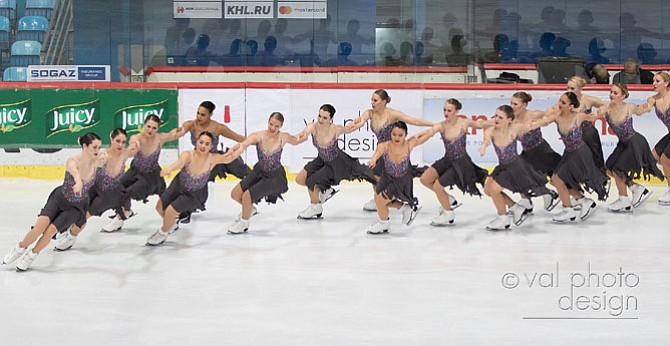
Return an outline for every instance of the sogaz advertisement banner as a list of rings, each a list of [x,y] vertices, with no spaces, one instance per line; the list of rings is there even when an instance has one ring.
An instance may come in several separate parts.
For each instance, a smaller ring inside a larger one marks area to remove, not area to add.
[[[161,120],[160,132],[168,132],[177,126],[177,90],[171,90],[85,89],[5,89],[0,91],[0,147],[45,147],[49,148],[78,147],[77,138],[87,132],[94,132],[100,136],[105,144],[109,142],[108,134],[116,127],[125,128],[131,135],[140,131],[145,118],[151,114],[156,114]],[[165,143],[167,148],[176,148],[177,142]]]

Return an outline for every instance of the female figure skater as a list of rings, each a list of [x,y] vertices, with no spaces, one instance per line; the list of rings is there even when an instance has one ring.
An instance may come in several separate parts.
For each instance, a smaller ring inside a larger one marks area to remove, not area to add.
[[[413,194],[413,177],[410,165],[410,153],[413,148],[427,141],[434,133],[432,129],[423,132],[417,136],[406,140],[407,126],[402,120],[391,124],[391,140],[379,144],[368,164],[372,169],[379,165],[385,165],[381,176],[375,187],[375,200],[378,217],[378,221],[366,229],[368,234],[379,234],[388,232],[389,226],[389,206],[402,212],[402,223],[408,226],[412,223],[420,209],[418,201]]]
[[[659,72],[654,76],[653,83],[654,90],[656,94],[648,99],[648,104],[654,107],[657,116],[670,132],[670,75],[666,72]],[[652,151],[652,153],[662,168],[666,178],[670,177],[670,133],[668,133],[657,142]],[[670,179],[667,179],[668,189],[666,193],[658,199],[658,204],[666,206],[670,206]]]
[[[216,107],[211,101],[204,101],[199,106],[197,110],[196,119],[187,121],[182,124],[183,133],[190,133],[191,142],[196,149],[199,134],[206,131],[211,133],[214,137],[210,151],[213,153],[225,153],[228,149],[224,151],[219,149],[219,135],[237,142],[242,142],[246,137],[233,131],[227,126],[212,119],[213,113]],[[228,164],[218,164],[212,171],[208,181],[215,181],[216,177],[225,179],[228,173],[242,180],[251,171],[241,158],[240,157]],[[178,223],[190,223],[191,212],[179,214]],[[200,191],[203,209],[208,197],[208,190],[206,186]]]
[[[566,91],[560,98],[556,107],[540,120],[531,122],[531,129],[555,122],[566,149],[551,179],[553,185],[557,188],[563,207],[562,211],[553,216],[552,220],[558,224],[576,220],[576,212],[569,197],[573,196],[581,207],[579,218],[583,220],[590,216],[597,205],[592,199],[584,197],[582,186],[587,190],[595,192],[600,200],[606,200],[608,179],[604,172],[597,167],[592,153],[582,138],[582,123],[589,120],[589,116],[584,113],[577,112],[576,109],[580,109],[580,104],[575,93]]]
[[[101,143],[100,137],[94,133],[88,133],[80,137],[78,141],[82,148],[82,153],[68,159],[66,163],[66,170],[63,184],[53,190],[49,196],[45,205],[40,212],[34,225],[25,235],[15,248],[3,258],[3,264],[9,264],[19,259],[16,265],[17,271],[24,271],[28,269],[41,250],[45,248],[57,232],[63,232],[72,225],[76,223],[82,223],[85,216],[89,201],[89,191],[96,179],[96,169],[99,164],[98,159]],[[28,246],[38,240],[33,248],[27,251]]]
[[[258,161],[251,172],[234,188],[231,194],[231,198],[242,205],[242,211],[240,217],[227,231],[232,234],[238,234],[246,232],[249,227],[249,220],[252,215],[254,203],[258,203],[263,197],[269,203],[274,204],[288,189],[286,174],[281,163],[281,156],[284,145],[288,144],[295,145],[303,142],[308,138],[304,130],[297,136],[280,131],[284,121],[283,114],[274,111],[269,117],[267,130],[259,131],[251,134],[241,143],[233,147],[230,154],[234,158],[239,157],[249,145],[256,145]]]
[[[649,148],[649,144],[645,138],[633,129],[633,120],[632,115],[641,115],[650,110],[649,104],[641,105],[628,104],[623,101],[629,96],[627,87],[622,84],[616,84],[611,87],[610,96],[610,103],[598,109],[596,113],[592,113],[592,119],[604,118],[619,140],[616,147],[606,162],[607,172],[615,181],[619,195],[618,199],[608,206],[608,210],[614,212],[632,211],[632,207],[637,207],[651,194],[644,186],[634,183],[632,179],[638,179],[642,176],[648,181],[651,175],[663,180],[663,175],[656,166],[656,162]],[[628,197],[627,187],[634,191],[633,200]]]
[[[582,111],[586,113],[590,113],[593,107],[600,107],[606,105],[605,101],[590,95],[586,95],[582,93],[583,87],[586,86],[587,82],[583,77],[577,76],[572,76],[567,83],[567,91],[575,94],[580,105],[577,111]],[[604,172],[605,172],[604,156],[600,136],[592,121],[585,121],[580,124],[582,128],[582,136],[585,143],[593,153],[596,166]]]
[[[185,213],[204,208],[203,203],[198,192],[206,186],[212,172],[217,165],[230,163],[235,159],[229,154],[212,153],[211,149],[215,136],[208,131],[204,131],[198,137],[195,150],[185,152],[180,155],[178,160],[160,171],[161,178],[180,168],[180,171],[163,194],[161,194],[155,209],[162,218],[162,225],[156,232],[147,239],[146,245],[153,246],[164,243],[175,223],[176,216],[181,213]]]
[[[458,112],[463,106],[458,100],[451,98],[444,102],[443,112],[445,120],[434,125],[428,134],[431,138],[435,133],[440,133],[445,149],[445,156],[438,160],[421,175],[421,183],[434,192],[440,204],[438,215],[431,220],[431,226],[445,226],[454,224],[455,215],[451,201],[455,199],[445,191],[445,187],[457,187],[463,192],[475,196],[482,196],[476,185],[478,183],[483,186],[487,176],[488,172],[474,164],[466,150],[466,135],[469,127],[480,129],[491,126],[491,124],[482,120],[474,121],[469,118],[459,118]]]
[[[100,155],[101,160],[104,165],[98,168],[96,172],[96,181],[90,191],[90,202],[86,213],[86,217],[83,222],[74,224],[70,230],[66,232],[64,236],[60,237],[55,245],[55,249],[59,251],[65,251],[71,248],[76,241],[77,237],[84,228],[88,219],[92,216],[99,216],[107,210],[116,210],[121,207],[123,193],[120,180],[125,171],[125,164],[127,160],[137,152],[137,142],[125,149],[127,134],[124,129],[118,128],[110,132],[111,146]]]
[[[131,136],[130,145],[138,147],[137,152],[132,160],[130,168],[121,178],[121,183],[124,188],[124,193],[122,199],[122,207],[118,209],[115,217],[106,225],[102,227],[102,232],[115,232],[121,229],[126,219],[134,215],[131,209],[131,199],[144,201],[146,203],[148,197],[155,194],[160,195],[165,191],[166,184],[164,178],[160,176],[160,166],[158,162],[163,143],[178,139],[183,133],[183,128],[176,128],[168,133],[157,133],[161,122],[158,116],[151,114],[144,121],[144,127],[142,132]]]
[[[322,204],[337,192],[331,186],[338,185],[341,180],[366,180],[375,185],[376,181],[370,168],[361,164],[338,147],[337,138],[344,133],[348,133],[343,126],[333,124],[333,117],[336,111],[332,105],[326,103],[320,107],[317,122],[309,123],[305,129],[305,133],[312,136],[312,141],[318,152],[318,156],[307,164],[297,175],[296,181],[299,185],[307,186],[311,204],[297,215],[299,219],[311,219],[320,218],[323,212]]]
[[[400,111],[394,109],[386,106],[391,102],[391,98],[384,89],[378,89],[372,94],[371,101],[372,108],[367,110],[360,116],[347,126],[347,131],[351,132],[362,127],[366,121],[370,120],[370,127],[376,136],[379,144],[390,140],[391,136],[391,125],[398,121],[417,126],[432,126],[434,123],[421,119],[411,117]],[[363,209],[367,211],[376,211],[376,206],[375,199],[371,200],[364,205]],[[375,164],[374,174],[377,180],[382,174],[383,164]],[[414,166],[412,166],[413,176],[418,177],[424,172]]]
[[[528,215],[523,208],[513,208],[515,203],[502,189],[506,189],[530,197],[550,194],[550,190],[546,188],[547,179],[546,174],[535,170],[531,164],[517,154],[517,140],[530,129],[530,123],[515,122],[515,117],[512,107],[507,105],[497,107],[494,119],[494,127],[485,130],[485,138],[479,152],[483,156],[489,143],[493,142],[494,148],[499,159],[499,164],[493,171],[486,182],[484,191],[492,199],[497,211],[498,216],[487,225],[485,229],[495,231],[509,229],[512,219],[517,226],[521,225]],[[507,207],[512,211],[512,215],[507,214]]]
[[[542,136],[541,128],[537,128],[521,134],[518,138],[522,146],[522,150],[521,157],[530,163],[534,169],[550,177],[553,173],[561,158],[559,154],[555,152]],[[510,104],[514,112],[513,124],[525,124],[533,120],[537,120],[541,118],[545,115],[545,111],[533,110],[527,110],[528,103],[532,100],[532,96],[525,92],[521,91],[513,94]],[[544,205],[545,210],[550,211],[558,204],[559,200],[558,194],[554,191],[550,191],[552,193],[543,195]],[[529,197],[522,194],[522,198],[518,203],[518,207],[524,207],[527,214],[533,212],[533,204]]]

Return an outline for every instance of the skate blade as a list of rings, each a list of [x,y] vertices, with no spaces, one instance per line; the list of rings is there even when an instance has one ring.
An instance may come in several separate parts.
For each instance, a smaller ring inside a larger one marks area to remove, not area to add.
[[[319,214],[313,217],[307,217],[297,216],[297,219],[304,220],[314,220],[323,219],[322,214]]]
[[[329,200],[336,195],[339,191],[340,190],[337,190],[333,189],[333,193],[328,196],[325,200],[320,203],[323,204]]]
[[[507,225],[503,228],[491,228],[487,226],[486,229],[488,231],[498,232],[499,231],[505,231],[510,230],[510,225]]]
[[[435,223],[431,221],[430,224],[430,226],[439,227],[447,227],[454,226],[455,224],[455,222],[453,221],[446,223]]]

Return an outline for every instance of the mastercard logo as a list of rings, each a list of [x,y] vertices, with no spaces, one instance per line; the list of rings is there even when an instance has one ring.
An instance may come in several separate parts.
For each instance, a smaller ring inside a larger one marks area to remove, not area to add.
[[[291,14],[293,10],[291,6],[280,6],[279,9],[279,13],[282,14]]]

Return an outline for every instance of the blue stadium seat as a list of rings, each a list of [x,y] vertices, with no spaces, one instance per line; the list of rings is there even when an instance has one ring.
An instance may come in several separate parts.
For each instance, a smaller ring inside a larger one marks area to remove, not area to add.
[[[27,0],[25,10],[24,16],[42,16],[49,20],[51,19],[52,12],[54,8],[55,4],[55,0]]]
[[[0,16],[2,16],[6,17],[10,20],[11,20],[15,19],[16,9],[16,0],[0,0]]]
[[[9,36],[10,26],[8,17],[0,16],[0,49],[4,50],[5,49],[9,48]]]
[[[10,64],[13,66],[21,66],[26,67],[29,65],[39,65],[40,61],[41,43],[34,41],[18,41],[13,43],[11,47]]]
[[[17,41],[25,40],[42,42],[45,36],[48,29],[48,21],[45,17],[39,16],[25,16],[19,19],[17,31],[16,36]]]
[[[9,67],[4,70],[3,77],[3,81],[26,81],[27,79],[27,68],[23,67]]]

